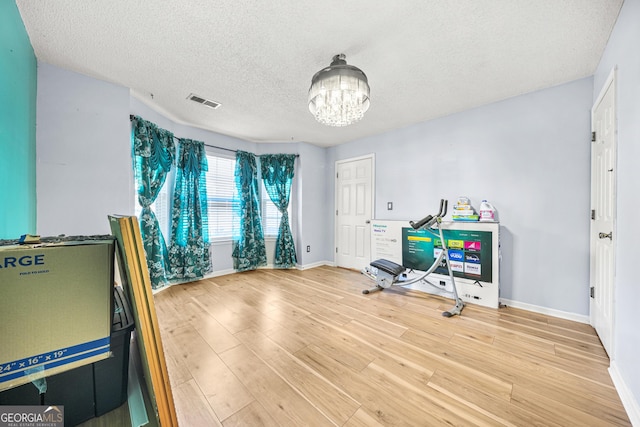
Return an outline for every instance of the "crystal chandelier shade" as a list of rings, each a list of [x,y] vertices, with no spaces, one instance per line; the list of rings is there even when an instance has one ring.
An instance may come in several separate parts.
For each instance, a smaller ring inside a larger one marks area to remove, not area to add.
[[[330,66],[319,71],[313,77],[309,93],[309,109],[319,123],[335,127],[346,126],[362,119],[370,104],[370,90],[366,76],[359,68],[346,64],[344,53],[334,56]]]

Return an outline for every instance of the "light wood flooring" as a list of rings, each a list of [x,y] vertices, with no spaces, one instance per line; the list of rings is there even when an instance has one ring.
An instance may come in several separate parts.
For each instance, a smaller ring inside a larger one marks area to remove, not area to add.
[[[397,287],[369,295],[360,292],[374,283],[358,272],[330,267],[322,267],[306,270],[261,270],[229,275],[173,287],[156,294],[155,301],[178,418],[182,427],[201,426],[431,426],[448,425],[471,426],[603,426],[631,425],[607,371],[609,361],[593,329],[588,325],[511,308],[489,309],[468,304],[460,317],[444,318],[440,313],[452,305],[451,300]]]

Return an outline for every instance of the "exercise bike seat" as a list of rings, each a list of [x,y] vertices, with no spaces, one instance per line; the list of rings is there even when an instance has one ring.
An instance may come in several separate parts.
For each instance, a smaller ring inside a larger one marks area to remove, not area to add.
[[[369,264],[373,267],[395,277],[401,275],[406,269],[401,265],[385,259],[379,259],[374,261]]]

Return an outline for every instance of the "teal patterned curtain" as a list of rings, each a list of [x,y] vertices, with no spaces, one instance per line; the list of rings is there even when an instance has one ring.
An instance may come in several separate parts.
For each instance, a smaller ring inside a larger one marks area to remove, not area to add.
[[[257,168],[255,155],[247,152],[237,151],[236,156],[235,180],[239,200],[236,213],[240,220],[239,236],[234,237],[233,259],[234,269],[241,271],[252,270],[267,264],[264,236],[262,227],[258,191]]]
[[[169,263],[166,245],[156,217],[150,206],[155,200],[165,182],[167,174],[171,169],[174,159],[175,151],[173,134],[166,130],[159,128],[154,124],[136,116],[132,118],[132,138],[135,180],[137,188],[138,201],[142,208],[139,220],[142,238],[152,285],[154,289],[164,286],[167,281],[166,273]]]
[[[288,208],[290,199],[291,187],[294,175],[295,155],[279,154],[260,155],[261,170],[264,186],[271,200],[281,213],[281,218],[276,243],[274,265],[277,268],[290,268],[295,266],[297,262],[296,252],[288,218]]]
[[[177,168],[172,210],[171,244],[169,251],[172,279],[176,280],[195,279],[203,277],[211,268],[208,228],[207,195],[206,186],[207,159],[203,142],[186,139],[180,139],[176,164]]]

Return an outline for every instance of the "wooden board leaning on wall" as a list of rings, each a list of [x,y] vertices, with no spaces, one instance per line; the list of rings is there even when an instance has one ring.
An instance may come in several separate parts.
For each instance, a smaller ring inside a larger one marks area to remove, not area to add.
[[[151,287],[151,283],[138,222],[136,216],[122,216],[110,215],[109,220],[112,232],[116,239],[118,260],[123,287],[132,303],[138,340],[147,389],[156,415],[161,426],[166,427],[178,426],[177,419],[160,333]]]

